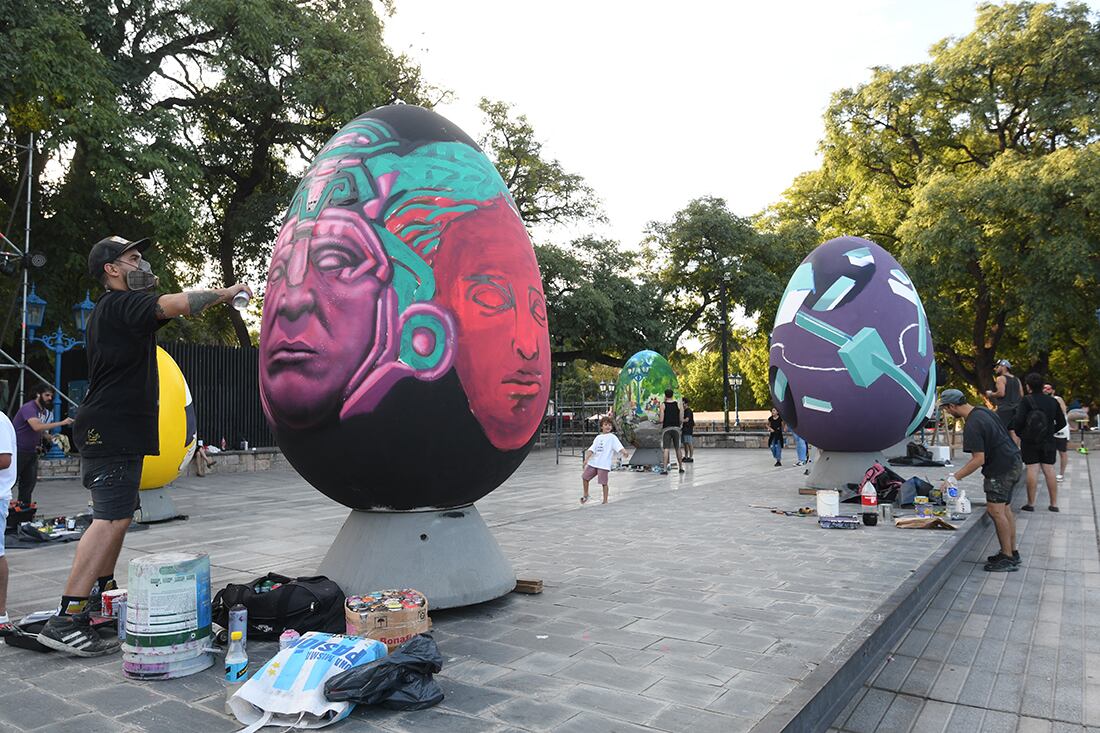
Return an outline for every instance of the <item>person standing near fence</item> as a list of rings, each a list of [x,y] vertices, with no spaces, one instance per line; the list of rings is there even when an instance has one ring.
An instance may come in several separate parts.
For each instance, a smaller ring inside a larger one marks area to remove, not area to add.
[[[142,255],[152,243],[146,239],[131,241],[113,235],[98,242],[88,255],[89,275],[106,288],[89,317],[86,344],[89,367],[89,389],[74,424],[74,439],[82,457],[82,483],[91,493],[94,519],[80,539],[59,607],[36,639],[46,647],[77,656],[92,657],[117,651],[119,639],[104,639],[91,627],[89,597],[95,584],[101,592],[115,586],[114,571],[127,529],[138,504],[138,492],[144,455],[159,455],[158,409],[159,385],[156,357],[156,332],[176,316],[194,316],[216,304],[230,302],[237,293],[252,294],[247,285],[239,284],[226,288],[159,295],[154,291],[159,281]]]
[[[60,421],[49,422],[51,406],[54,398],[54,389],[48,385],[42,384],[35,389],[35,397],[23,405],[16,414],[13,423],[17,439],[17,463],[18,467],[17,482],[18,489],[17,500],[26,507],[32,503],[32,495],[37,482],[38,455],[43,436],[48,430],[69,425],[73,422],[72,418],[66,418]]]

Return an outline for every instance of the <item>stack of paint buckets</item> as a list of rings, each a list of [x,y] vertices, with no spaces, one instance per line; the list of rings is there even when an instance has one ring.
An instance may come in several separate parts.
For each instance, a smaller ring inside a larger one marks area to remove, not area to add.
[[[131,560],[129,567],[128,595],[123,649],[123,674],[130,679],[152,680],[182,677],[207,669],[214,663],[211,629],[210,563],[207,555],[177,552],[151,555]]]

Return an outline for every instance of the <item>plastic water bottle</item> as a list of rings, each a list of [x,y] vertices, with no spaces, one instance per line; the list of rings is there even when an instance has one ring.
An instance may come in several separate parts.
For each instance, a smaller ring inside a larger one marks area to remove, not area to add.
[[[861,490],[861,503],[863,514],[863,523],[867,526],[876,526],[878,519],[878,504],[877,491],[871,482],[866,481]]]
[[[248,306],[250,302],[250,297],[246,291],[240,291],[233,297],[231,302],[233,307],[239,311],[244,311]]]
[[[225,712],[232,716],[232,712],[229,702],[237,690],[244,684],[247,679],[248,658],[244,646],[241,632],[235,631],[230,633],[230,640],[225,659],[225,681],[226,693]]]
[[[958,513],[959,488],[955,474],[949,474],[947,478],[947,489],[945,499],[949,513]]]
[[[234,632],[240,632],[243,648],[247,649],[247,621],[248,615],[247,608],[243,605],[238,603],[232,607],[229,612],[228,629],[231,639]]]

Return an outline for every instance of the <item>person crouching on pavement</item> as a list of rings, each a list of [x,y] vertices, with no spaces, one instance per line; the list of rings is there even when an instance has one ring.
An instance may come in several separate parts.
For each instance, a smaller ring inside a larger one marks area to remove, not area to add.
[[[1001,551],[988,557],[983,569],[990,572],[1012,572],[1018,569],[1020,558],[1016,545],[1015,521],[1011,506],[1012,495],[1024,472],[1020,451],[999,417],[987,408],[968,404],[962,392],[955,389],[947,389],[941,394],[940,407],[948,415],[965,421],[963,432],[963,451],[972,455],[969,460],[961,469],[944,480],[940,489],[946,492],[949,478],[961,479],[981,469],[984,478],[983,486],[986,497],[986,510],[994,524]]]

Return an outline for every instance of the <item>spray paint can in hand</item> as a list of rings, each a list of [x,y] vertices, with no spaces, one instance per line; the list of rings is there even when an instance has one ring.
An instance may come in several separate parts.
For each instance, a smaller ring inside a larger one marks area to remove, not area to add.
[[[247,649],[247,621],[248,615],[247,608],[242,604],[238,603],[232,607],[229,612],[228,629],[230,639],[232,639],[234,632],[240,632],[242,647]]]

